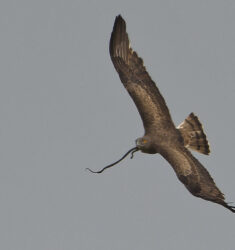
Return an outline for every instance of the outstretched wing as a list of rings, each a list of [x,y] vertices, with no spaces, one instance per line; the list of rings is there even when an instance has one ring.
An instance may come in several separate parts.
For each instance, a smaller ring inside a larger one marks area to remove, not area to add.
[[[116,17],[110,41],[110,46],[109,48],[112,61],[114,66],[118,73],[122,82],[132,98],[136,105],[141,116],[145,129],[146,133],[150,133],[156,130],[174,128],[174,125],[171,118],[169,111],[163,98],[155,84],[147,72],[143,64],[143,60],[139,57],[136,52],[131,49],[127,32],[126,31],[126,23],[120,15]]]
[[[170,147],[160,153],[172,166],[175,171],[178,178],[193,195],[209,201],[211,201],[220,204],[235,213],[235,207],[229,206],[225,201],[224,195],[217,187],[214,181],[207,170],[203,167],[201,163],[190,153],[188,149],[180,145],[176,145],[175,147]]]

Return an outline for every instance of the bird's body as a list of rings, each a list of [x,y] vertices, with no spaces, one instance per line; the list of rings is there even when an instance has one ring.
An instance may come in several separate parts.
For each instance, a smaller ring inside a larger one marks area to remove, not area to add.
[[[235,213],[235,207],[229,206],[225,201],[223,193],[217,187],[214,181],[207,170],[202,165],[191,153],[188,149],[192,149],[204,154],[210,154],[208,142],[198,117],[191,113],[177,128],[173,122],[170,113],[164,99],[160,93],[156,85],[149,75],[144,66],[143,61],[130,46],[128,35],[126,31],[126,23],[119,14],[116,18],[111,36],[109,49],[111,58],[115,68],[124,86],[130,95],[136,105],[142,119],[145,130],[145,135],[136,140],[136,147],[135,151],[140,150],[145,153],[153,154],[158,153],[164,157],[170,164],[173,168],[178,178],[193,195],[204,199],[210,201],[220,204]],[[107,167],[115,165],[113,164]]]

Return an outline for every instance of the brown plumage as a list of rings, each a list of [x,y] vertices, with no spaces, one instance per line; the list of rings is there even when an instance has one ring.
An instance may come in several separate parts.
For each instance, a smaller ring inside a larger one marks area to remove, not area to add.
[[[147,72],[143,64],[143,60],[138,56],[136,52],[131,49],[125,22],[119,14],[116,18],[111,36],[109,49],[111,58],[115,68],[116,69],[123,84],[135,103],[142,119],[145,130],[145,136],[136,140],[136,147],[130,150],[118,161],[108,166],[97,172],[89,170],[98,174],[119,162],[131,152],[132,156],[135,151],[140,150],[145,153],[151,153],[149,154],[159,153],[170,163],[179,179],[191,193],[195,196],[220,204],[235,213],[235,207],[229,205],[225,202],[223,193],[217,187],[209,173],[201,164],[190,152],[187,148],[192,149],[204,154],[209,154],[210,151],[207,139],[199,120],[192,112],[177,129],[172,120],[164,99],[153,81]]]
[[[177,127],[179,129],[183,137],[184,141],[184,146],[201,153],[204,154],[209,155],[210,151],[208,142],[205,134],[203,130],[202,125],[199,120],[197,116],[195,116],[193,112]]]
[[[191,154],[187,148],[192,149],[204,154],[210,154],[208,142],[198,117],[191,113],[177,129],[172,120],[164,99],[143,65],[143,61],[130,46],[128,35],[126,31],[126,23],[120,15],[116,17],[110,41],[110,55],[115,68],[117,71],[124,86],[134,101],[141,116],[145,130],[145,135],[141,138],[137,139],[136,144],[138,149],[146,153],[160,153],[171,165],[175,171],[178,178],[193,195],[222,205],[235,213],[235,208],[227,204],[222,193],[217,187],[209,173],[195,157]]]

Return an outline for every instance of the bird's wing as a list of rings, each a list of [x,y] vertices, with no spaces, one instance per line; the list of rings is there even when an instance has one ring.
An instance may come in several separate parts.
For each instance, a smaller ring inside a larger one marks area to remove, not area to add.
[[[169,147],[162,151],[161,154],[171,165],[175,171],[178,178],[192,194],[198,197],[220,204],[229,209],[233,212],[235,212],[234,207],[230,206],[225,202],[225,198],[223,193],[218,189],[213,179],[209,173],[195,157],[190,153],[188,149],[180,145],[176,145],[178,146]]]
[[[126,23],[120,15],[116,17],[110,41],[110,45],[109,49],[111,58],[115,68],[119,75],[122,82],[132,98],[136,105],[141,116],[146,132],[150,132],[154,130],[162,128],[167,129],[174,127],[169,111],[167,107],[164,99],[160,93],[158,89],[147,72],[143,64],[143,60],[139,57],[136,52],[131,49],[127,32],[126,31]]]

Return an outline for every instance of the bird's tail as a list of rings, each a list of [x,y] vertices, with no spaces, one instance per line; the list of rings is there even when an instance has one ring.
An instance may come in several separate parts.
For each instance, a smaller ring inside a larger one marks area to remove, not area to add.
[[[197,116],[192,113],[176,128],[180,131],[183,138],[185,147],[187,147],[200,153],[208,155],[210,152],[209,144],[206,137],[205,133],[204,133],[202,125],[199,120]]]

